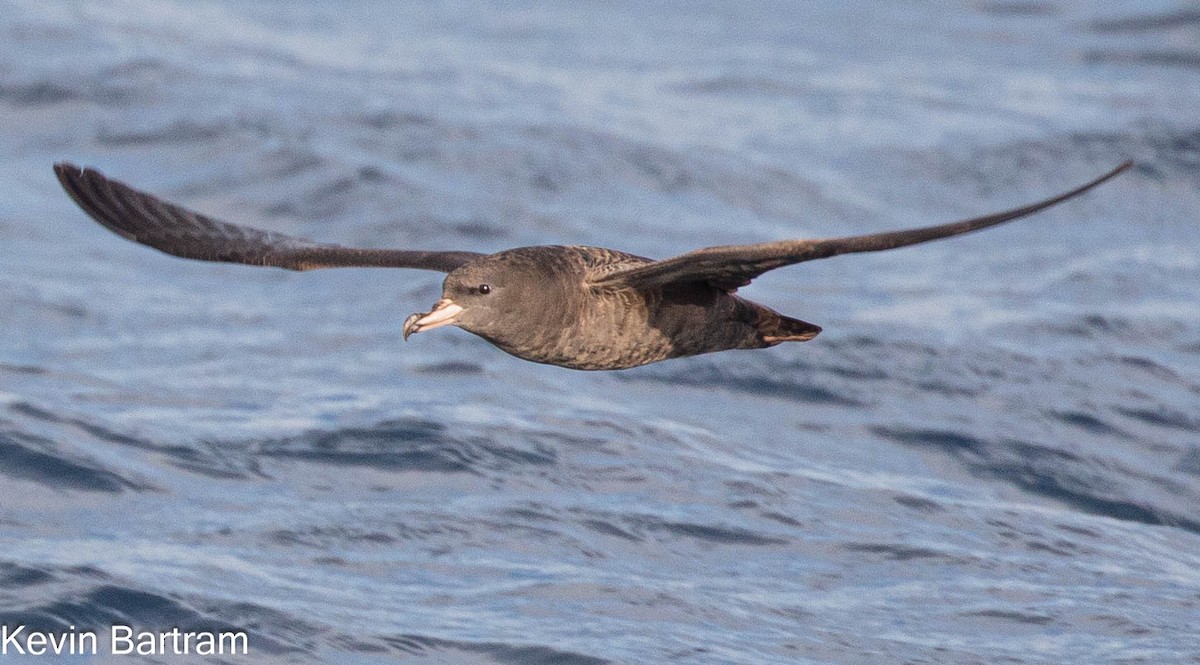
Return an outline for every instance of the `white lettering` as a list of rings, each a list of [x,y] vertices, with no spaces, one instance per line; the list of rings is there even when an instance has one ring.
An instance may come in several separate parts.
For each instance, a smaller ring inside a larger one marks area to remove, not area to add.
[[[154,635],[149,632],[140,632],[137,636],[136,652],[140,655],[154,655],[156,645]]]
[[[212,633],[200,633],[197,637],[196,653],[202,655],[215,655],[215,640]]]
[[[31,655],[43,655],[46,651],[45,647],[47,642],[46,635],[41,632],[31,632],[26,640],[26,648]]]
[[[71,652],[77,654],[85,654],[98,655],[98,639],[96,633],[91,631],[86,631],[79,636],[79,641],[78,650]],[[87,646],[89,642],[90,640],[90,646]]]
[[[161,632],[135,632],[131,626],[113,625],[110,634],[110,653],[114,655],[215,655],[249,655],[248,634],[242,631],[222,632],[183,632],[177,627]],[[39,636],[43,646],[46,642],[46,636],[38,633],[31,633],[22,643],[17,640],[24,626],[10,632],[6,627],[2,643],[5,654],[10,647],[16,653],[23,654],[28,653],[43,654],[46,650],[31,652],[35,635]],[[90,654],[97,654],[95,633],[84,632],[75,637],[50,638],[50,643],[58,654],[68,639],[72,640],[72,649],[83,648],[74,646],[73,640],[78,639],[81,646],[91,642]],[[83,651],[73,651],[70,653],[88,653]]]
[[[3,639],[0,643],[0,654],[7,655],[11,646],[16,654],[25,655],[26,652],[16,638],[25,630],[25,625],[17,626],[15,630],[10,631],[8,626],[4,625],[0,634]]]
[[[26,633],[26,626],[22,625],[12,628],[0,625],[0,655],[7,655],[11,652],[16,655],[44,655],[48,653],[57,655],[68,654],[72,655],[85,654],[97,655],[98,651],[96,633],[89,631],[78,631],[75,626],[70,626],[69,630],[64,632],[47,632],[35,631]]]
[[[120,625],[114,625],[111,630],[111,648],[110,653],[116,655],[127,655],[133,652],[134,646],[133,642],[129,637],[134,633],[131,627]]]
[[[74,642],[74,626],[71,627],[72,632],[70,634],[64,633],[59,634],[57,641],[55,638],[55,634],[49,634],[48,638],[50,647],[54,654],[62,654],[69,640],[73,646]]]
[[[56,640],[56,635],[52,633],[47,636],[51,651],[55,654],[62,654],[62,649],[66,644],[68,640],[68,634],[64,633],[58,634],[58,639]]]

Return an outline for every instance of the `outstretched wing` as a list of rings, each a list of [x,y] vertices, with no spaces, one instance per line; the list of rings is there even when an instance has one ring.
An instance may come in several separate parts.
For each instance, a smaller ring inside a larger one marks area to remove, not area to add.
[[[671,258],[610,271],[590,279],[590,285],[601,288],[649,287],[681,282],[708,282],[720,288],[731,289],[746,285],[754,278],[768,271],[787,265],[844,254],[887,250],[975,231],[1030,215],[1079,195],[1130,168],[1133,162],[1127,161],[1101,177],[1063,194],[1011,210],[946,224],[915,229],[866,235],[814,240],[790,240],[748,245],[710,247],[693,251]]]
[[[121,236],[172,255],[193,259],[279,267],[294,270],[357,266],[425,269],[448,272],[483,255],[474,252],[424,251],[386,249],[361,249],[318,243],[282,234],[222,222],[169,203],[105,176],[94,169],[78,167],[68,163],[58,163],[53,167],[58,179],[70,197],[97,222]]]

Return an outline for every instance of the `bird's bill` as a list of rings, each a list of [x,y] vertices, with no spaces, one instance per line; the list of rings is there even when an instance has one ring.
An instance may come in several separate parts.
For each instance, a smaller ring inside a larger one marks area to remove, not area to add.
[[[412,334],[456,323],[458,317],[464,309],[447,298],[438,301],[430,312],[424,313],[414,313],[405,320],[403,327],[403,336],[405,340]]]

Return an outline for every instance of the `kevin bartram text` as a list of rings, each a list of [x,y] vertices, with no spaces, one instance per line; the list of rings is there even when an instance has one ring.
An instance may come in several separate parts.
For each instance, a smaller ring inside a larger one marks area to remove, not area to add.
[[[113,625],[106,631],[77,630],[73,625],[68,630],[56,632],[30,630],[24,625],[11,626],[3,625],[0,629],[0,655],[97,655],[103,653],[114,655],[248,655],[248,636],[243,631],[181,631],[178,627],[157,631],[146,631],[123,625]],[[107,631],[107,640],[100,638]]]

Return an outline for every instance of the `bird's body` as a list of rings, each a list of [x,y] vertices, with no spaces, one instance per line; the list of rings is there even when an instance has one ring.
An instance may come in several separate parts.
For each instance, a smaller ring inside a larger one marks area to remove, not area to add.
[[[789,240],[749,245],[706,248],[658,261],[606,248],[550,245],[515,248],[487,255],[473,252],[359,249],[319,243],[218,221],[162,200],[92,171],[61,163],[54,168],[67,193],[99,223],[126,238],[180,257],[307,270],[328,267],[405,267],[446,272],[442,297],[429,312],[414,314],[403,323],[403,336],[452,324],[480,336],[510,354],[531,361],[583,370],[624,369],[673,358],[734,349],[758,349],[789,341],[807,341],[821,332],[818,326],[785,316],[736,294],[736,290],[764,272],[795,263],[842,254],[885,250],[970,232],[1027,216],[1080,194],[1129,168],[1128,162],[1105,175],[1064,194],[1012,210],[953,223],[894,232],[818,240]]]
[[[688,282],[638,288],[608,289],[589,285],[589,277],[624,268],[649,264],[652,260],[604,248],[580,246],[533,246],[507,250],[481,258],[473,268],[482,274],[467,283],[491,279],[495,272],[519,272],[528,282],[530,291],[519,298],[524,310],[519,318],[531,324],[512,330],[483,330],[476,333],[508,353],[527,360],[584,370],[629,368],[662,360],[723,350],[764,348],[784,341],[810,339],[821,329],[815,326],[792,319],[705,282]]]

